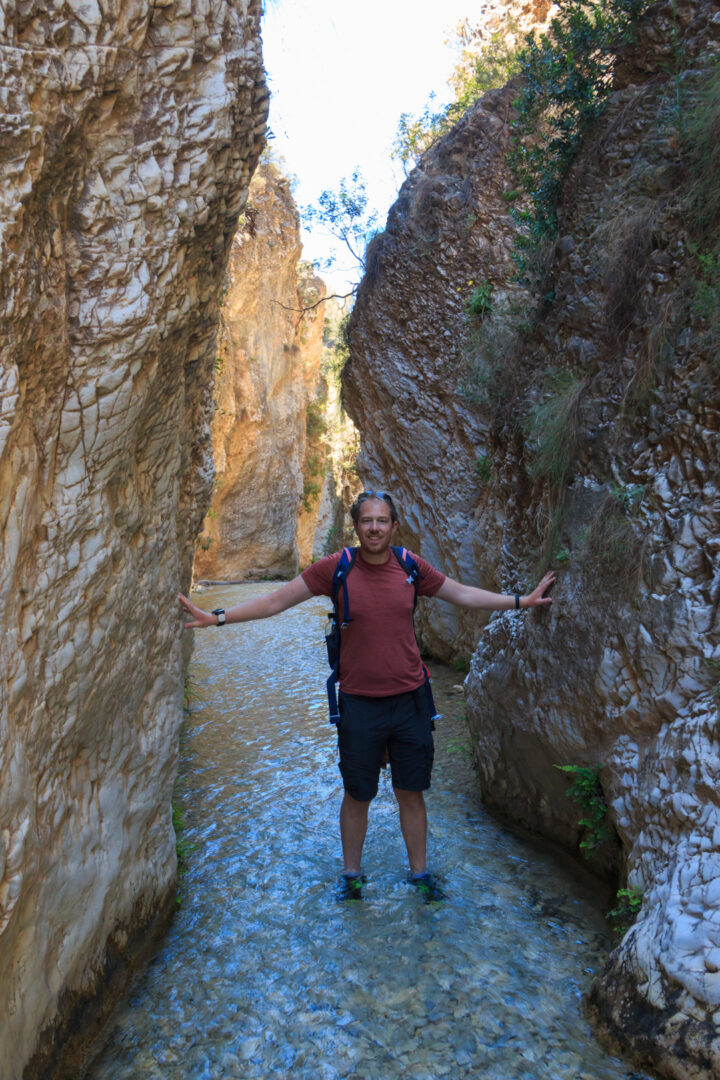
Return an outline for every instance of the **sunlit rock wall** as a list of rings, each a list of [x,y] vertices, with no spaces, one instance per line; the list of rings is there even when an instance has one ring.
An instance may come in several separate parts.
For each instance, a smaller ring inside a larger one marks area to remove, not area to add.
[[[706,274],[692,235],[691,195],[694,175],[682,133],[698,113],[703,72],[720,45],[718,6],[698,1],[653,8],[642,25],[637,46],[624,50],[607,112],[587,142],[566,184],[558,243],[547,255],[554,285],[553,303],[537,308],[511,279],[513,224],[507,212],[515,184],[504,162],[514,90],[491,93],[427,155],[402,189],[383,236],[373,243],[350,330],[351,358],[345,377],[346,403],[362,434],[361,472],[367,485],[398,493],[408,543],[452,576],[502,592],[527,589],[548,562],[560,574],[550,613],[473,618],[428,602],[420,618],[421,635],[432,650],[447,656],[474,653],[467,689],[468,713],[484,799],[499,812],[576,850],[581,809],[564,795],[570,781],[555,764],[600,765],[611,837],[594,858],[599,870],[620,863],[629,884],[644,893],[639,919],[616,948],[588,997],[588,1011],[608,1045],[666,1077],[709,1080],[720,1075],[720,835],[717,695],[720,658],[718,540],[720,525],[718,326],[697,298]],[[570,463],[559,494],[548,478],[551,418],[560,401],[567,408],[560,428],[570,434]],[[467,320],[465,305],[475,285],[492,284],[492,312],[484,322]],[[679,53],[687,70],[675,75]]]
[[[113,987],[140,942],[166,918],[172,899],[176,857],[169,810],[181,706],[181,623],[174,598],[179,585],[189,586],[193,542],[206,508],[212,480],[209,428],[218,300],[232,236],[263,141],[267,101],[259,36],[260,4],[250,1],[86,3],[5,3],[0,14],[0,81],[3,103],[3,179],[0,188],[0,364],[0,1078],[47,1075],[83,1049],[85,1005],[101,1005],[103,987]]]
[[[320,391],[324,305],[324,284],[312,275],[298,273],[301,250],[299,214],[287,180],[272,163],[261,165],[253,180],[245,219],[233,242],[225,289],[217,362],[216,407],[212,428],[216,475],[213,499],[195,552],[194,573],[195,579],[230,580],[271,576],[289,577],[298,572],[302,546],[305,556],[317,516],[317,502],[304,475],[308,459],[307,425],[307,408]]]

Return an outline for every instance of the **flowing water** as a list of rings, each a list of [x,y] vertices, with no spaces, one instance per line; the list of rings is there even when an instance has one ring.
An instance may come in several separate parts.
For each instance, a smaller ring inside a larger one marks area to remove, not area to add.
[[[265,622],[197,632],[192,675],[197,694],[183,734],[178,799],[186,814],[186,840],[195,845],[181,887],[181,903],[163,945],[112,1019],[106,1044],[87,1075],[94,1080],[277,1080],[367,1080],[484,1078],[488,1080],[625,1080],[639,1076],[600,1050],[581,1015],[580,997],[607,951],[606,929],[596,887],[560,860],[507,832],[483,810],[468,753],[457,674],[446,670],[435,675],[436,700],[445,717],[436,728],[436,768],[428,801],[430,820],[429,864],[446,878],[447,902],[425,906],[405,882],[406,860],[389,779],[385,774],[373,806],[363,862],[368,879],[364,900],[338,904],[333,897],[340,864],[337,816],[341,793],[333,729],[327,724],[323,632],[327,602],[319,598]],[[229,606],[271,588],[265,584],[210,588],[198,601],[204,607]]]

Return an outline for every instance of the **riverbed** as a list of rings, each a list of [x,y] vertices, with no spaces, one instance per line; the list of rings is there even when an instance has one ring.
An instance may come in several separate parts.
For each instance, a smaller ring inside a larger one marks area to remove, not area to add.
[[[91,1080],[287,1080],[430,1080],[645,1080],[599,1048],[581,1014],[581,995],[602,963],[609,945],[600,886],[562,858],[511,833],[487,814],[481,803],[463,718],[462,675],[447,668],[434,671],[435,700],[445,716],[436,729],[436,763],[429,801],[429,866],[444,877],[447,901],[426,906],[405,881],[407,864],[389,779],[385,772],[371,814],[363,865],[368,880],[363,901],[339,903],[334,896],[341,865],[337,815],[342,794],[334,730],[327,722],[323,633],[327,602],[319,598],[270,620],[197,632],[176,800],[184,816],[183,843],[193,847],[181,882],[178,912],[160,948],[110,1022],[105,1047],[88,1072]],[[272,588],[264,583],[210,588],[195,599],[203,607],[228,606]]]

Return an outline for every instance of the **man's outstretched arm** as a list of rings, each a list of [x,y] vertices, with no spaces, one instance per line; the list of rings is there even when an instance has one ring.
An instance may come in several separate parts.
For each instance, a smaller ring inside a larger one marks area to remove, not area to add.
[[[488,610],[510,610],[516,608],[515,595],[496,594],[479,588],[462,584],[447,577],[435,596],[460,607]],[[545,606],[552,604],[552,599],[545,594],[555,581],[555,574],[550,570],[531,593],[519,598],[519,606],[523,609]]]
[[[225,613],[225,624],[250,621],[269,617],[309,599],[314,595],[303,580],[301,575],[272,592],[227,609]],[[201,628],[218,625],[218,617],[197,607],[183,595],[179,594],[178,599],[187,612],[193,617],[192,621],[184,624],[184,628]]]

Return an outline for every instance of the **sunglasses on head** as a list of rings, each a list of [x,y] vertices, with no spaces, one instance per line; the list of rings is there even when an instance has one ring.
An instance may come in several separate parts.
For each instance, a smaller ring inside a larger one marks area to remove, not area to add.
[[[375,491],[363,491],[357,498],[357,502],[372,498],[378,498],[382,500],[391,501],[391,497],[387,492]]]

